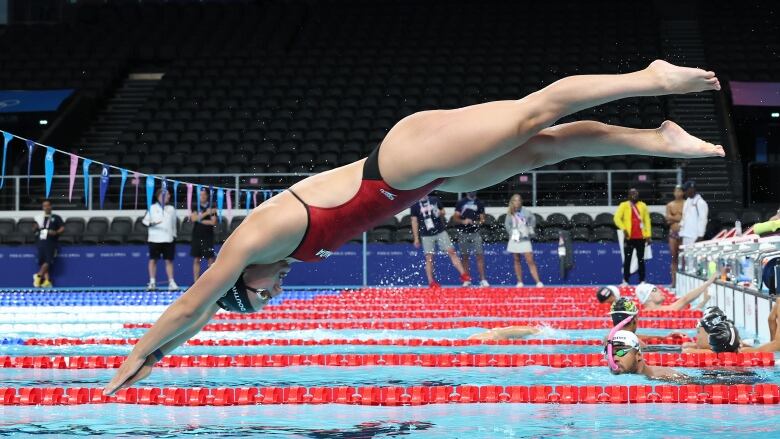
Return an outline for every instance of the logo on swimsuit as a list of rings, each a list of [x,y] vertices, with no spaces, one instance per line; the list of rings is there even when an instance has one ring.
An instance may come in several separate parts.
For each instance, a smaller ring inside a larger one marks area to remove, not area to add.
[[[333,254],[333,252],[324,249],[320,249],[315,255],[316,256],[324,259],[327,258]]]
[[[382,194],[392,201],[395,200],[396,196],[396,195],[387,191],[383,189],[379,189]]]

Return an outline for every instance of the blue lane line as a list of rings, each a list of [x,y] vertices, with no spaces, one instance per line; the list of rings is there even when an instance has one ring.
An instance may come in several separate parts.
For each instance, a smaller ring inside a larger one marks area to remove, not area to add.
[[[23,345],[25,342],[25,340],[20,338],[3,338],[1,339],[0,340],[0,345]]]

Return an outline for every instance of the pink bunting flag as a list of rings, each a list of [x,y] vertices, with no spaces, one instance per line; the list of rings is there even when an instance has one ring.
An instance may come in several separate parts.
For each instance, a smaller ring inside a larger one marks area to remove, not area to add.
[[[72,199],[72,194],[77,171],[79,158],[75,154],[70,154],[70,158],[69,181],[69,203]]]
[[[191,208],[192,200],[193,188],[191,183],[186,183],[187,189],[187,202],[186,200],[187,207],[187,211],[188,217],[192,212]]]
[[[227,198],[226,196],[227,211],[226,215],[228,226],[231,222],[233,217],[233,213],[232,200],[231,194],[232,190],[227,190],[226,192]]]

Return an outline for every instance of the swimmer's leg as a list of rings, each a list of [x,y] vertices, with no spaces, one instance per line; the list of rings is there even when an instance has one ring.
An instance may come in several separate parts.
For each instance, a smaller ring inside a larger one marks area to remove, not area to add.
[[[673,122],[664,122],[658,129],[635,129],[609,125],[592,121],[581,121],[558,125],[545,129],[525,143],[510,152],[471,172],[448,179],[439,189],[454,192],[462,192],[476,190],[497,184],[521,172],[575,157],[586,157],[636,154],[669,157],[692,156],[723,155],[722,147],[705,142],[687,133]]]
[[[713,72],[674,66],[662,61],[654,61],[645,70],[619,75],[583,75],[564,78],[519,100],[490,102],[458,109],[419,112],[404,119],[391,129],[383,142],[379,157],[380,168],[386,181],[392,186],[402,189],[418,188],[437,178],[461,175],[472,171],[511,151],[562,117],[584,109],[622,98],[637,96],[650,96],[720,89],[720,85]],[[689,156],[716,155],[706,151],[690,151],[681,146],[669,152],[675,156]]]

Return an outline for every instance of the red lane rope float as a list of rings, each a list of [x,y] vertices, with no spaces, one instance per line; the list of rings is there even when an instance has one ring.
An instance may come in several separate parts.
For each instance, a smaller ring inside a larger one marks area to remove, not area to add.
[[[347,309],[341,310],[330,309],[319,311],[314,310],[300,311],[264,311],[260,313],[245,314],[237,313],[220,313],[212,317],[217,320],[291,319],[308,320],[335,319],[357,319],[424,318],[430,319],[464,317],[500,317],[523,318],[559,318],[606,317],[607,313],[604,309],[588,310],[554,310],[533,308],[517,309],[510,307],[497,307],[489,309],[468,309],[471,307],[461,307],[449,310],[412,310],[408,309],[391,311],[377,307],[371,310],[356,311]],[[643,319],[652,318],[701,318],[702,313],[698,310],[685,310],[681,311],[648,311],[642,313]]]
[[[206,340],[200,339],[191,339],[185,344],[196,346],[298,346],[333,345],[381,345],[404,346],[465,346],[490,345],[603,345],[604,341],[596,339],[535,339],[495,340],[460,339],[439,339],[441,340],[415,338],[403,339],[321,339],[317,340],[307,339],[267,339]],[[134,345],[140,340],[136,338],[108,339],[97,339],[93,338],[81,339],[57,338],[32,338],[25,340],[25,345],[57,346],[72,345]],[[647,344],[679,345],[694,340],[687,337],[654,337],[643,339]]]
[[[293,330],[328,329],[359,329],[422,330],[448,329],[478,327],[487,328],[495,328],[511,326],[547,326],[559,329],[608,329],[612,327],[611,321],[604,319],[591,321],[573,320],[516,320],[474,321],[442,321],[438,322],[422,321],[355,321],[333,322],[326,321],[318,322],[265,322],[243,323],[218,323],[205,325],[202,331],[236,331],[253,330],[270,331]],[[695,329],[699,320],[693,319],[673,319],[661,320],[643,319],[642,324],[643,328],[666,329]],[[129,329],[144,329],[152,327],[152,323],[125,323],[122,328]]]
[[[497,386],[464,386],[358,387],[302,387],[176,388],[135,388],[123,389],[111,396],[104,395],[102,389],[81,387],[68,388],[46,387],[0,388],[0,405],[70,405],[114,403],[123,404],[181,406],[210,406],[304,404],[341,404],[383,406],[480,403],[633,404],[654,403],[715,404],[780,404],[780,388],[775,384],[752,385],[697,385],[573,386],[569,385]]]
[[[572,367],[602,367],[608,365],[603,355],[598,353],[577,354],[432,354],[403,353],[397,354],[266,354],[226,356],[202,355],[197,356],[175,355],[165,356],[156,366],[167,368],[190,367],[284,367],[307,366],[346,367],[363,366],[410,366],[433,367],[512,367],[539,366],[559,368]],[[774,353],[697,353],[685,354],[648,352],[642,356],[647,364],[655,366],[699,367],[728,366],[738,367],[775,366]],[[20,356],[16,357],[0,356],[0,368],[61,369],[95,369],[118,368],[124,360],[124,356]]]

